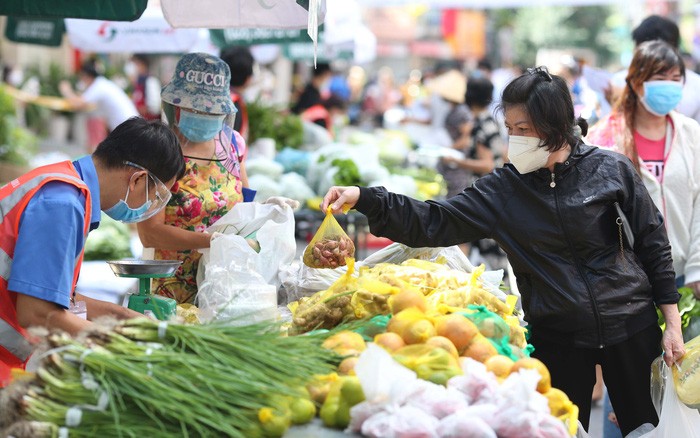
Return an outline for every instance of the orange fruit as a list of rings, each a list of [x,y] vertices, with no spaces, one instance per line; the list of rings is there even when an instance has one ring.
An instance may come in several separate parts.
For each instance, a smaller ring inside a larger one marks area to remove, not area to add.
[[[480,334],[478,334],[460,356],[469,357],[482,363],[491,357],[497,355],[498,353],[496,349],[493,345],[487,338]]]
[[[435,328],[429,320],[425,319],[420,319],[411,323],[406,327],[401,335],[406,344],[413,344],[424,343],[431,337],[435,336],[436,334]]]
[[[451,314],[436,318],[435,325],[437,335],[448,338],[453,343],[457,350],[461,355],[479,333],[478,328],[467,318],[459,314]]]
[[[419,291],[409,289],[405,289],[395,295],[391,296],[388,300],[389,308],[394,315],[405,309],[414,307],[423,312],[425,312],[427,308],[427,303],[424,295]]]
[[[396,333],[390,332],[385,332],[387,333],[382,333],[375,336],[374,341],[378,345],[390,352],[393,352],[406,345],[402,337]]]
[[[541,378],[537,385],[537,391],[543,394],[547,393],[551,388],[551,376],[546,366],[539,360],[535,358],[530,358],[529,357],[520,359],[514,363],[511,372],[517,372],[521,369],[534,369],[540,374]]]
[[[417,320],[425,319],[426,317],[424,313],[415,307],[411,307],[403,310],[392,316],[387,326],[387,331],[399,334],[401,335],[409,324]]]
[[[454,344],[447,338],[443,336],[433,336],[426,341],[425,344],[446,350],[449,353],[456,358],[460,356]]]
[[[343,375],[355,375],[355,371],[354,368],[356,364],[359,359],[358,357],[347,357],[339,364],[338,369],[338,374]]]
[[[497,377],[502,379],[507,377],[510,374],[514,361],[508,357],[500,354],[496,354],[498,355],[492,356],[485,361],[484,364],[487,370],[493,372]]]
[[[360,334],[346,330],[337,333],[329,337],[323,342],[322,346],[327,349],[335,351],[338,354],[342,356],[349,356],[358,355],[367,348],[364,340]]]

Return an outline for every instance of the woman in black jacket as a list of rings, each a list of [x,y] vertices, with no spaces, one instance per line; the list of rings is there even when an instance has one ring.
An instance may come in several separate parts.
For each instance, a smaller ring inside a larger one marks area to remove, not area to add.
[[[564,80],[538,67],[513,80],[504,90],[501,104],[509,134],[509,163],[478,180],[459,194],[444,201],[421,202],[380,188],[332,187],[326,195],[321,208],[331,205],[334,212],[339,212],[344,203],[367,215],[371,232],[414,247],[448,246],[484,238],[494,239],[507,254],[516,275],[535,355],[549,367],[553,385],[563,390],[580,409],[580,420],[587,430],[596,364],[600,364],[624,435],[646,422],[656,424],[658,420],[649,393],[650,364],[663,351],[667,365],[679,360],[684,353],[670,248],[663,221],[633,166],[627,157],[583,144],[578,137],[588,129],[584,119],[575,120],[571,97]],[[655,307],[659,307],[667,321],[663,337],[657,323]]]

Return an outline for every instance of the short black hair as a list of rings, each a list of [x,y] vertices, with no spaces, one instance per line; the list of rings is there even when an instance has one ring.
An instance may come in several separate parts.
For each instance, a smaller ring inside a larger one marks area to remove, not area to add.
[[[467,84],[465,96],[465,102],[468,107],[476,106],[487,107],[492,102],[494,86],[492,82],[487,78],[483,76],[471,77],[467,80]]]
[[[231,73],[231,78],[230,85],[233,87],[238,87],[243,86],[246,82],[253,74],[253,70],[255,61],[249,49],[243,46],[231,46],[221,51],[220,58],[229,66]]]
[[[478,69],[482,69],[490,71],[494,70],[491,63],[488,59],[484,58],[483,58],[478,61],[477,66]]]
[[[680,36],[679,29],[676,23],[669,19],[658,15],[651,15],[643,20],[632,32],[632,37],[635,42],[635,45],[639,45],[644,42],[659,39],[664,41],[678,49],[680,42]]]
[[[133,60],[139,62],[143,64],[148,68],[150,67],[150,59],[147,55],[143,54],[133,54],[131,58]]]
[[[330,64],[326,63],[317,63],[316,67],[313,71],[312,75],[314,76],[312,77],[319,77],[329,73],[332,73],[332,70]]]
[[[95,78],[101,75],[100,70],[95,60],[89,59],[82,63],[80,68],[80,72],[89,76]]]
[[[133,117],[119,124],[97,147],[93,155],[103,165],[109,169],[124,167],[124,161],[129,161],[144,167],[164,183],[175,177],[179,179],[184,175],[185,165],[183,154],[178,140],[173,131],[160,121],[149,121],[139,117]]]
[[[557,75],[551,75],[545,67],[529,68],[526,73],[518,77],[508,84],[502,94],[502,98],[499,108],[504,112],[509,107],[517,105],[523,105],[537,134],[543,141],[543,147],[552,152],[561,149],[566,143],[573,146],[578,142],[578,135],[574,132],[577,124],[581,129],[581,136],[587,135],[588,123],[582,118],[575,119],[573,104],[570,91],[565,80]]]

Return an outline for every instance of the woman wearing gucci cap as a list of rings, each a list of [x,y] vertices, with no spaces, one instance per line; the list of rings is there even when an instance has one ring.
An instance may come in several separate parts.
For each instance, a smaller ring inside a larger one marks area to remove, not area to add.
[[[246,145],[241,135],[232,129],[236,111],[230,96],[229,86],[231,74],[228,65],[217,57],[202,53],[192,53],[184,56],[178,62],[172,80],[163,88],[161,98],[166,119],[179,138],[186,163],[185,175],[174,185],[172,198],[164,210],[152,218],[139,224],[138,229],[141,240],[146,248],[155,248],[155,260],[181,260],[183,263],[174,277],[154,280],[153,287],[158,294],[176,299],[178,303],[192,303],[197,293],[196,273],[200,254],[196,249],[209,247],[211,235],[203,232],[236,204],[254,192],[246,189],[247,179],[244,164],[246,153]]]

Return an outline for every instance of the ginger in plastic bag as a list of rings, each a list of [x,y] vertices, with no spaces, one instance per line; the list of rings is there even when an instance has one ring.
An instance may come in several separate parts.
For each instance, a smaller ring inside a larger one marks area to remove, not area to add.
[[[700,409],[700,335],[685,344],[686,353],[678,366],[672,367],[674,385],[679,399],[686,405],[691,408]]]
[[[292,326],[290,330],[290,334],[298,334],[317,329],[331,329],[344,321],[354,319],[354,311],[351,304],[351,298],[357,287],[357,278],[353,277],[354,267],[354,260],[349,258],[348,271],[328,289],[317,293],[309,297],[305,297],[296,302],[290,303],[289,307],[292,312]]]
[[[355,253],[355,248],[353,242],[348,236],[334,217],[329,206],[326,212],[325,218],[311,241],[304,252],[303,259],[304,264],[312,268],[329,268],[333,269],[346,264],[346,258],[353,258]]]

